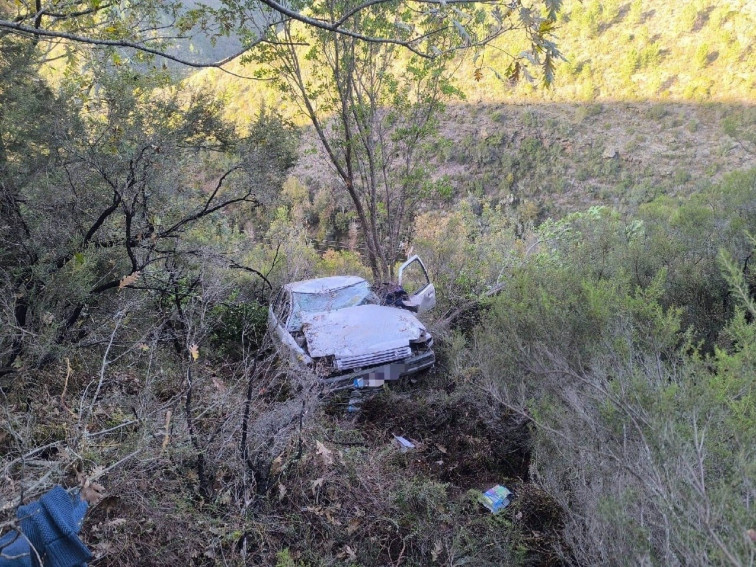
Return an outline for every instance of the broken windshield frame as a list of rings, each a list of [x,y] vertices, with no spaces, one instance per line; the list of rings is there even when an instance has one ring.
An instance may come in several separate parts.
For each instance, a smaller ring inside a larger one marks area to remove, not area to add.
[[[333,311],[359,305],[372,304],[377,304],[378,300],[367,281],[362,281],[353,285],[338,289],[315,293],[292,292],[293,311],[287,327],[291,331],[300,331],[302,324],[302,313],[317,313]]]

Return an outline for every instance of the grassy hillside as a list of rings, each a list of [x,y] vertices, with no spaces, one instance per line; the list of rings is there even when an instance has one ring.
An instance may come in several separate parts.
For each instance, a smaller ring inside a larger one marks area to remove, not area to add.
[[[635,0],[628,2],[617,0],[576,2],[566,1],[561,17],[562,24],[557,33],[561,50],[568,61],[560,67],[557,83],[551,91],[544,92],[521,86],[507,93],[489,73],[471,92],[471,99],[498,101],[514,96],[518,99],[560,101],[622,100],[717,101],[753,101],[756,97],[756,54],[753,29],[756,22],[756,4],[747,0],[697,0],[681,3],[672,3],[655,0]],[[491,57],[488,62],[495,67],[498,59]]]
[[[687,195],[699,190],[703,184],[720,179],[724,173],[756,166],[756,107],[742,104],[712,103],[705,104],[632,102],[622,103],[592,103],[455,105],[448,108],[436,148],[436,165],[427,203],[429,208],[445,208],[456,200],[470,196],[491,199],[493,204],[504,203],[520,208],[526,220],[554,216],[604,202],[626,212],[662,194]],[[301,156],[294,174],[311,187],[327,185],[330,171],[319,153],[310,151]],[[317,140],[306,135],[304,147],[317,149]]]
[[[663,193],[687,195],[730,171],[750,168],[756,164],[756,50],[753,39],[756,22],[756,6],[744,0],[721,2],[703,0],[682,4],[636,0],[631,2],[565,1],[557,35],[566,60],[558,66],[556,82],[548,91],[524,81],[515,86],[501,81],[493,73],[507,64],[494,48],[478,59],[461,61],[457,79],[467,99],[450,103],[443,118],[442,131],[436,145],[435,168],[426,206],[440,209],[470,195],[510,204],[524,220],[547,218],[602,202],[629,211]],[[242,127],[261,105],[279,108],[298,120],[296,109],[259,81],[244,80],[213,70],[194,75],[191,82],[215,89],[227,102],[227,114]],[[332,184],[331,173],[314,138],[305,135],[296,176],[317,200],[324,201],[321,188]],[[233,71],[251,76],[252,68],[235,65]],[[335,227],[319,226],[317,231],[322,238]],[[339,204],[330,202],[320,208],[337,209]],[[475,67],[481,69],[480,81],[475,81]],[[513,51],[519,46],[501,46]]]
[[[558,66],[556,84],[549,90],[543,90],[526,83],[513,86],[499,80],[493,72],[506,66],[502,54],[493,48],[473,64],[472,57],[461,65],[458,79],[470,103],[648,100],[672,102],[694,102],[717,101],[753,103],[756,99],[756,50],[753,31],[756,27],[756,5],[748,0],[699,0],[683,3],[670,3],[659,0],[608,1],[588,0],[582,2],[566,0],[556,37],[567,61]],[[240,79],[214,70],[198,73],[193,80],[226,93],[231,116],[243,123],[261,103],[280,105],[278,94],[267,90],[261,82]],[[229,68],[243,75],[250,75],[249,70],[237,64]],[[481,67],[481,81],[475,81],[474,68]],[[516,52],[518,45],[496,45]]]

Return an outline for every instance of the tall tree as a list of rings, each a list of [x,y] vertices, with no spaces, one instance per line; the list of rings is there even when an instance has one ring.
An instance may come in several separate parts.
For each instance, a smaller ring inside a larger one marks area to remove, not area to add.
[[[439,112],[450,96],[462,94],[452,86],[451,55],[457,50],[485,43],[491,31],[480,26],[489,13],[485,10],[464,6],[468,13],[454,7],[456,17],[447,29],[440,28],[438,22],[446,17],[441,7],[428,10],[420,16],[396,3],[378,3],[369,7],[352,0],[326,0],[310,6],[312,17],[335,25],[346,18],[365,35],[373,38],[393,36],[400,42],[366,41],[348,34],[337,34],[317,28],[308,29],[290,22],[283,26],[275,41],[259,46],[252,58],[260,64],[258,75],[272,81],[296,104],[312,125],[362,228],[368,262],[377,281],[386,281],[392,278],[400,242],[408,238],[408,229],[429,176],[427,144],[437,130]],[[519,24],[512,21],[506,25],[509,32],[523,26],[527,36],[531,17],[539,21],[540,35],[531,37],[533,53],[545,53],[545,80],[551,81],[551,59],[557,55],[555,48],[544,39],[553,22],[548,15],[539,18],[520,5]],[[513,58],[509,73],[515,77],[523,70],[519,61]],[[429,30],[422,40],[417,40],[418,29]],[[401,48],[402,41],[414,46],[409,52]],[[502,22],[505,18],[494,9],[491,13]],[[420,45],[436,56],[425,57]]]
[[[287,24],[283,29],[281,43],[266,46],[258,51],[258,61],[266,63],[261,68],[261,75],[275,82],[298,106],[311,123],[336,174],[341,188],[347,193],[362,228],[369,264],[377,281],[386,281],[391,278],[399,247],[409,225],[428,174],[426,144],[437,128],[437,115],[446,97],[454,93],[444,58],[425,59],[412,54],[403,60],[397,45],[365,42],[348,36],[321,31],[306,34]],[[361,27],[366,33],[378,34],[386,28],[394,26],[392,12],[382,8],[373,10]]]

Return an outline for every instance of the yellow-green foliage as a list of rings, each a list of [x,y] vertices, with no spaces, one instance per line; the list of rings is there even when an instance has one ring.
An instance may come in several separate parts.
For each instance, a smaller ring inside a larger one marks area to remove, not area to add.
[[[658,0],[629,3],[567,0],[564,5],[557,34],[558,43],[568,62],[557,67],[557,80],[550,91],[533,90],[528,84],[511,88],[497,80],[493,72],[502,61],[502,55],[492,55],[486,59],[482,80],[476,83],[469,63],[460,70],[463,86],[470,99],[493,101],[519,99],[559,101],[600,99],[611,100],[663,99],[668,100],[756,100],[756,83],[754,77],[756,54],[752,48],[756,12],[750,2],[704,0],[688,3],[671,3]]]
[[[756,228],[752,206],[756,171],[731,176],[687,202],[662,198],[641,209],[639,219],[627,220],[607,208],[592,208],[538,228],[539,250],[512,270],[512,277],[476,332],[469,366],[478,369],[495,395],[542,426],[532,461],[541,481],[557,499],[563,494],[572,551],[584,564],[638,562],[647,557],[662,563],[700,564],[747,561],[751,552],[739,526],[748,521],[756,442],[756,332],[751,321],[756,314],[752,293],[753,271],[747,264],[756,241],[744,232]],[[662,530],[654,519],[666,518]],[[667,502],[676,502],[674,511],[667,509]]]
[[[305,223],[308,211],[312,204],[308,188],[304,185],[295,177],[292,176],[287,179],[282,188],[281,197],[284,203],[289,206],[291,219],[298,224]]]
[[[610,2],[566,0],[558,23],[557,42],[567,61],[558,65],[555,84],[548,91],[536,88],[524,80],[514,87],[497,77],[509,64],[507,53],[517,53],[527,47],[522,38],[504,37],[495,47],[476,57],[466,57],[459,62],[458,83],[471,101],[496,102],[522,100],[565,101],[584,100],[638,100],[642,99],[687,100],[756,101],[756,50],[751,48],[756,27],[756,11],[749,0],[700,0],[678,3],[655,0],[635,0],[625,3],[614,0]],[[216,70],[206,70],[190,79],[226,93],[228,116],[240,123],[264,104],[296,115],[296,108],[282,98],[280,94],[259,81],[243,80]],[[253,76],[255,66],[232,63],[228,69],[246,76]]]
[[[370,280],[370,271],[365,265],[364,261],[358,252],[347,250],[326,250],[319,260],[316,267],[317,272],[321,275],[358,275]]]
[[[520,262],[522,257],[527,254],[529,232],[515,236],[518,220],[505,205],[492,206],[487,202],[480,202],[475,199],[460,202],[451,212],[432,211],[422,214],[415,221],[413,248],[424,260],[430,272],[430,277],[439,290],[440,301],[454,303],[465,297],[477,297],[491,286],[500,284],[508,270]],[[479,215],[474,211],[479,207]]]

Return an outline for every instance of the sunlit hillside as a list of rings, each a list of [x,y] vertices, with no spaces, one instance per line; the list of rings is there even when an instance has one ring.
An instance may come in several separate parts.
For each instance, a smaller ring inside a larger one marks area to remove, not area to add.
[[[563,101],[580,100],[643,100],[706,101],[756,100],[756,50],[754,46],[756,18],[756,4],[748,0],[696,0],[689,2],[668,2],[656,0],[608,1],[590,0],[583,2],[570,0],[564,3],[558,42],[567,61],[561,67],[557,83],[551,91],[542,91],[523,85],[511,91],[501,88],[490,72],[471,92],[471,99],[506,100],[511,96]],[[488,62],[495,68],[498,59],[491,57]]]
[[[756,4],[743,0],[699,0],[688,3],[669,3],[658,0],[623,2],[618,0],[577,2],[565,1],[557,36],[565,60],[559,64],[555,82],[550,89],[523,80],[515,86],[496,77],[507,64],[500,47],[514,53],[520,47],[501,45],[459,62],[457,80],[467,98],[450,101],[442,120],[426,207],[443,209],[460,198],[471,196],[509,204],[525,219],[542,219],[602,202],[629,212],[662,194],[688,195],[731,171],[747,169],[756,165],[756,41]],[[243,127],[263,104],[289,114],[297,123],[305,123],[294,107],[261,81],[247,80],[214,70],[197,73],[190,82],[211,88],[227,101],[227,115]],[[319,144],[306,133],[295,176],[314,192],[332,182],[330,168],[319,153]],[[255,68],[236,63],[228,67],[235,74],[251,76]],[[320,235],[331,233],[332,227],[317,227]]]
[[[556,82],[549,91],[523,81],[518,86],[505,83],[495,75],[506,66],[504,55],[498,48],[516,52],[519,47],[502,44],[490,49],[475,61],[470,57],[461,64],[458,79],[470,102],[549,102],[640,100],[702,102],[707,101],[756,102],[756,4],[748,0],[697,0],[690,2],[672,3],[661,0],[606,1],[588,0],[582,2],[567,0],[564,5],[557,34],[559,45],[566,60],[558,66]],[[279,96],[259,81],[245,80],[214,70],[198,73],[193,80],[227,93],[230,116],[243,122],[263,102],[279,105]],[[251,69],[233,63],[228,69],[241,75],[251,75]],[[476,82],[475,68],[481,71]]]

